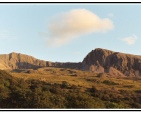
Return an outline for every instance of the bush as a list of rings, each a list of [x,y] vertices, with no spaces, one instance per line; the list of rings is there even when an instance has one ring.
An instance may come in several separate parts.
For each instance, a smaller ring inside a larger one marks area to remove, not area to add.
[[[69,86],[68,82],[64,81],[62,81],[62,86],[61,84],[62,88],[68,88]]]
[[[103,83],[107,85],[119,85],[119,84],[109,80],[105,80],[101,83]]]
[[[118,103],[111,102],[107,101],[109,102],[106,102],[106,108],[124,108],[124,106]]]
[[[95,93],[99,90],[94,86],[92,86],[92,88],[90,90],[91,93]]]

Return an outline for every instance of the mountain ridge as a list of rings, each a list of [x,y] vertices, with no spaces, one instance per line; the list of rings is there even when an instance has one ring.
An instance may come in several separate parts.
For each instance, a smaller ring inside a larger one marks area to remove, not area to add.
[[[35,69],[43,67],[50,67],[69,68],[76,69],[86,71],[91,71],[97,73],[110,73],[111,75],[118,76],[141,76],[141,56],[137,55],[128,54],[119,52],[116,52],[109,50],[101,48],[96,48],[87,54],[85,58],[84,58],[82,62],[54,62],[42,60],[35,58],[32,56],[24,54],[13,52],[12,52],[8,54],[0,54],[0,69]]]
[[[41,60],[29,55],[19,53],[13,52],[12,52],[8,54],[0,54],[0,68],[3,69],[32,69],[30,68],[36,69],[42,67],[67,67],[71,68],[72,67],[76,67],[77,63],[78,65],[81,63],[77,62],[79,63],[65,62],[66,63],[60,62],[53,62],[49,61]]]
[[[95,71],[99,70],[101,71],[97,71],[102,73],[104,72],[109,73],[115,69],[119,72],[119,70],[123,74],[127,76],[141,76],[141,56],[137,55],[128,54],[117,52],[110,51],[105,49],[98,49],[100,48],[93,50],[86,56],[82,62],[82,63],[84,70],[88,70]]]

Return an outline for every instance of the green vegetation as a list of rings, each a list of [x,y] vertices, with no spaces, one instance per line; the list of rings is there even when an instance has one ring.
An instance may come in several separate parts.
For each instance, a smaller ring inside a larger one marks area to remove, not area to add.
[[[108,108],[106,109],[113,108],[141,108],[141,100],[140,79],[134,80],[136,79],[124,78],[114,78],[97,76],[97,75],[89,72],[85,72],[74,70],[69,71],[66,69],[48,69],[46,73],[41,72],[45,74],[37,74],[39,73],[31,74],[32,73],[28,74],[26,72],[22,73],[22,72],[17,73],[13,72],[8,72],[1,70],[0,71],[0,108],[65,108],[63,109],[70,108]],[[53,72],[57,74],[58,75],[48,75]],[[69,74],[76,73],[74,74],[78,76],[73,76]],[[35,70],[36,72],[39,70]]]

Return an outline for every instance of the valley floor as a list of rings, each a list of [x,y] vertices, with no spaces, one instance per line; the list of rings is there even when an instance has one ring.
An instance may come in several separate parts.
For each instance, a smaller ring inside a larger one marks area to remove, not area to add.
[[[17,70],[19,71],[18,74],[16,69],[16,71],[12,71],[11,74],[14,77],[21,78],[25,80],[31,80],[31,79],[48,82],[54,84],[54,83],[58,83],[61,84],[63,80],[69,83],[67,84],[74,85],[84,88],[83,89],[91,88],[93,86],[97,87],[98,89],[109,88],[115,88],[118,90],[136,90],[140,89],[141,85],[141,77],[121,77],[123,76],[114,77],[114,75],[112,75],[105,73],[95,73],[93,72],[76,70],[67,68],[68,69],[62,68],[52,68],[48,67],[50,68],[40,68],[36,70],[29,69],[27,70]]]
[[[21,69],[15,70],[4,72],[6,71],[0,71],[0,78],[2,79],[0,85],[0,108],[66,108],[89,108],[93,109],[98,108],[102,109],[104,108],[108,109],[109,108],[120,108],[124,109],[129,108],[141,108],[141,77],[132,77],[121,76],[115,77],[112,75],[105,73],[97,73],[85,71],[76,70],[67,68],[49,68],[40,68],[36,70],[30,69],[25,69],[27,70]],[[13,77],[11,78],[8,77]]]

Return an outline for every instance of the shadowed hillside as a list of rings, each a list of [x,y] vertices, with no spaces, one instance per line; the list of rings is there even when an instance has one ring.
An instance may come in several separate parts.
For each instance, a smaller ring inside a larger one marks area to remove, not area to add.
[[[141,56],[134,55],[122,53],[110,51],[109,50],[97,48],[97,49],[91,51],[84,59],[82,63],[83,67],[82,69],[87,70],[93,71],[95,72],[104,73],[104,72],[116,75],[123,75],[123,74],[127,76],[141,76]]]

